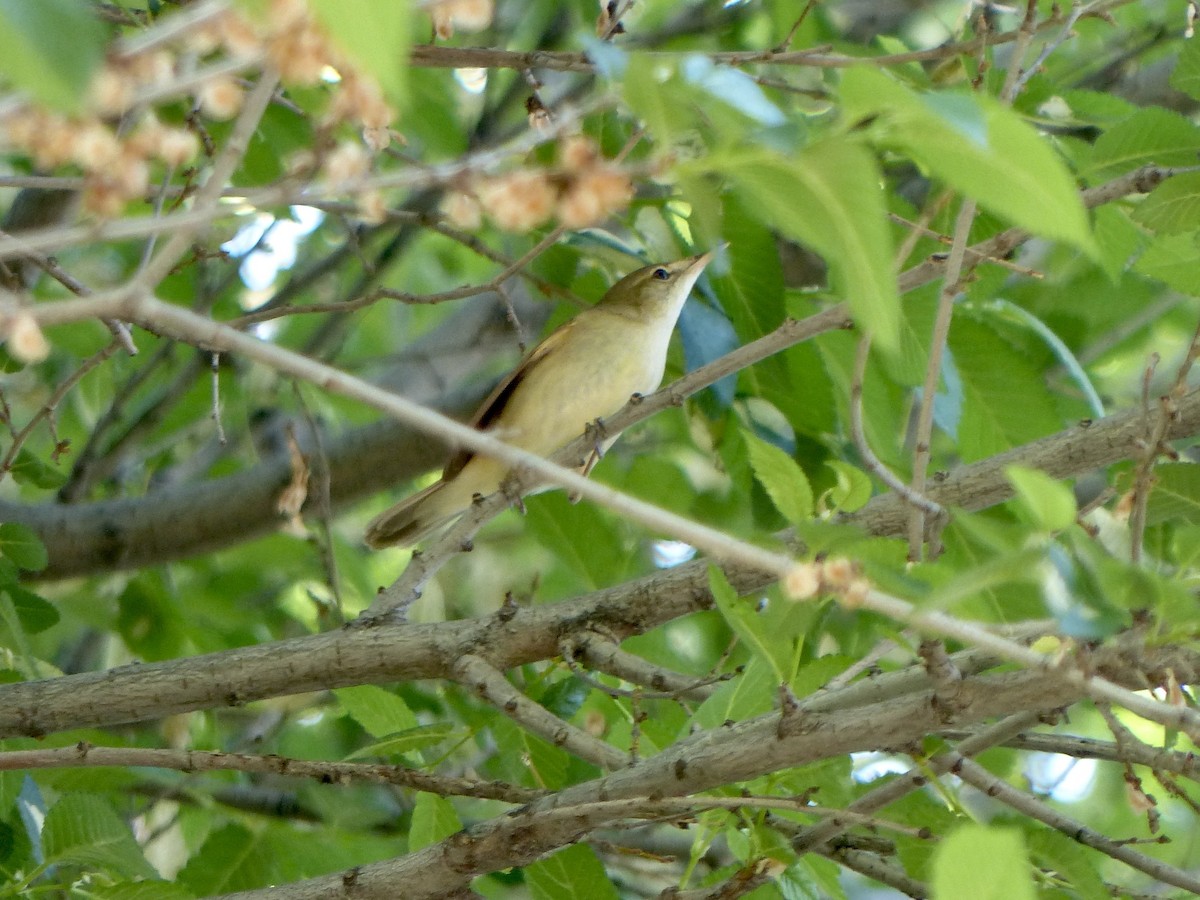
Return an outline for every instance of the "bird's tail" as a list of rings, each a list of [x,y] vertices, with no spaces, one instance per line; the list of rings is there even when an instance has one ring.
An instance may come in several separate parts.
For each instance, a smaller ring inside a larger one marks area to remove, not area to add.
[[[368,525],[365,534],[365,541],[373,550],[389,546],[410,546],[417,543],[461,512],[463,507],[448,489],[454,482],[438,481],[427,488],[407,498],[375,517]]]

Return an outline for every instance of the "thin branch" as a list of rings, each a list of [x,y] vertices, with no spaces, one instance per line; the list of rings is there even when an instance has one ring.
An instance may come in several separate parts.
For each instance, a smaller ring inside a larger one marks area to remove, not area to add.
[[[273,755],[268,756],[212,751],[160,749],[125,747],[100,747],[82,741],[70,747],[0,752],[0,771],[55,768],[144,767],[176,770],[187,773],[226,771],[276,775],[309,779],[322,784],[345,784],[362,781],[434,793],[444,796],[465,796],[517,804],[527,803],[544,796],[545,792],[494,781],[488,782],[432,774],[397,765],[304,760]]]
[[[629,765],[629,756],[615,747],[560,719],[513,687],[499,670],[477,655],[464,654],[453,664],[453,675],[456,680],[511,718],[520,726],[550,743],[602,768],[613,770]]]
[[[1082,844],[1097,850],[1133,868],[1146,873],[1158,881],[1173,885],[1195,894],[1200,894],[1200,878],[1179,868],[1136,851],[1126,844],[1110,839],[1031,796],[1014,788],[973,761],[964,758],[956,761],[950,770],[956,775],[990,797],[1009,806],[1023,815],[1043,823]]]

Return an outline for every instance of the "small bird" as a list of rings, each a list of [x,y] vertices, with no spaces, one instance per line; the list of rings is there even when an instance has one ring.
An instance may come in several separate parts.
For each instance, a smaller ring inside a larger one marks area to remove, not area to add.
[[[643,267],[622,278],[607,291],[598,304],[578,314],[539,343],[510,374],[500,382],[469,423],[510,444],[547,458],[597,422],[616,413],[636,394],[647,394],[657,389],[663,377],[671,334],[694,284],[715,253],[711,252],[673,262]],[[371,548],[414,545],[468,509],[476,496],[496,493],[512,468],[507,464],[464,449],[448,462],[439,481],[383,512],[368,525],[364,539]]]

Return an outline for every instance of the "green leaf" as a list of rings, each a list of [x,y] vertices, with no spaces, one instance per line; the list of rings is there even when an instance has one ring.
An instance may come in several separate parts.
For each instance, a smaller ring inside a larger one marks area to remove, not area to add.
[[[1098,178],[1109,178],[1145,165],[1176,166],[1193,165],[1200,150],[1200,128],[1180,114],[1158,107],[1149,107],[1140,110],[1102,134],[1096,141],[1089,175]]]
[[[1066,242],[1094,257],[1099,256],[1074,179],[1046,141],[1015,112],[991,98],[973,93],[914,93],[889,76],[873,68],[860,67],[844,72],[841,91],[846,118],[853,121],[877,116],[882,142],[907,154],[944,181],[995,214],[1038,235]]]
[[[591,848],[583,844],[575,844],[559,851],[547,858],[534,863],[524,869],[526,883],[534,900],[615,900],[619,896],[599,859]]]
[[[1187,94],[1194,99],[1200,99],[1200,43],[1193,39],[1189,39],[1182,42],[1178,57],[1173,71],[1170,77],[1170,85],[1177,90]]]
[[[950,342],[964,394],[963,414],[958,433],[959,449],[965,461],[974,461],[1053,432],[1061,427],[1062,419],[1046,389],[1043,374],[1026,356],[1005,343],[991,325],[960,314],[952,324]]]
[[[774,237],[766,226],[752,215],[737,194],[726,194],[723,219],[726,232],[738,236],[728,249],[731,266],[725,274],[711,274],[709,279],[741,342],[750,342],[777,328],[785,319],[783,271]]]
[[[412,26],[419,18],[409,0],[390,0],[384,4],[372,0],[310,0],[310,7],[335,41],[351,60],[376,79],[389,99],[394,103],[403,97],[408,53],[412,42]]]
[[[1163,463],[1154,469],[1155,483],[1149,499],[1147,511],[1147,524],[1153,525],[1166,521],[1200,522],[1200,465],[1188,463]]]
[[[99,20],[89,4],[76,0],[0,0],[0,74],[47,106],[66,112],[79,112],[91,78],[103,59],[108,30]]]
[[[1108,900],[1112,895],[1106,888],[1100,875],[1092,854],[1083,846],[1060,832],[1043,827],[1026,836],[1031,854],[1043,867],[1056,871],[1067,879],[1074,893],[1085,900]]]
[[[696,726],[703,729],[717,728],[726,722],[743,721],[771,710],[775,704],[780,684],[771,665],[763,656],[754,655],[749,661],[740,675],[721,684],[714,693],[702,703],[695,713],[694,720]]]
[[[39,571],[45,568],[48,563],[48,554],[44,545],[35,533],[25,525],[9,522],[0,525],[0,553],[22,569],[30,571]]]
[[[348,755],[345,759],[397,756],[441,743],[448,739],[465,737],[468,733],[465,729],[459,728],[447,723],[435,723],[398,732],[385,739],[359,749]]]
[[[15,481],[19,484],[26,484],[43,489],[50,490],[57,489],[66,483],[67,477],[64,473],[47,465],[27,450],[21,448],[11,467],[10,471]]]
[[[155,661],[179,657],[188,645],[184,620],[174,597],[156,572],[144,572],[130,581],[118,599],[117,627],[128,648],[145,661]]]
[[[749,453],[750,462],[756,478],[762,485],[776,507],[790,523],[797,523],[812,517],[813,511],[813,492],[804,472],[791,456],[780,448],[767,442],[747,431],[744,435]]]
[[[787,158],[766,149],[750,147],[708,157],[699,163],[712,167],[730,179],[741,192],[747,205],[757,210],[765,222],[821,253],[828,261],[833,289],[847,300],[858,326],[871,333],[881,350],[894,350],[898,344],[900,311],[892,261],[891,235],[887,226],[879,173],[873,158],[858,141],[845,138],[830,138],[809,146]]]
[[[739,599],[719,568],[709,565],[709,583],[718,609],[731,629],[750,650],[770,665],[777,684],[787,682],[791,672],[791,643],[785,637],[766,628],[764,621],[751,603]]]
[[[409,853],[414,852],[436,843],[461,830],[462,826],[456,812],[450,802],[444,798],[427,792],[417,792],[409,836]]]
[[[22,627],[26,634],[37,634],[57,624],[61,617],[56,607],[40,596],[17,585],[7,585],[0,590],[8,595]]]
[[[1125,271],[1131,259],[1143,244],[1143,232],[1133,224],[1127,211],[1114,204],[1109,204],[1093,210],[1093,216],[1095,225],[1094,232],[1101,251],[1100,265],[1109,278],[1114,281]]]
[[[210,834],[177,876],[177,880],[198,896],[223,893],[262,887],[275,881],[277,873],[276,860],[264,850],[262,835],[238,825],[229,825]]]
[[[1018,498],[1037,526],[1044,531],[1057,531],[1065,529],[1074,524],[1077,510],[1073,493],[1064,485],[1040,470],[1014,465],[1005,467],[1005,474],[1016,490]]]
[[[625,99],[634,113],[642,119],[649,133],[657,141],[670,144],[694,127],[696,115],[692,92],[674,76],[673,69],[645,53],[630,54],[622,82]]]
[[[1136,272],[1158,280],[1175,289],[1196,296],[1200,296],[1200,245],[1196,231],[1177,234],[1167,234],[1155,238],[1133,267]]]
[[[419,724],[415,716],[404,701],[398,696],[374,685],[361,685],[356,687],[337,689],[334,693],[345,712],[373,737],[380,738],[416,728]]]
[[[970,823],[957,828],[939,844],[933,854],[931,887],[933,900],[956,900],[967,897],[977,900],[1034,900],[1035,894],[1028,857],[1020,833],[1014,829],[991,827]]]
[[[1154,189],[1141,203],[1134,207],[1132,214],[1134,220],[1160,233],[1175,233],[1200,229],[1200,171],[1172,176]]]
[[[156,873],[146,860],[133,835],[106,800],[90,794],[74,793],[63,797],[47,813],[42,832],[42,836],[47,863],[70,864],[101,868],[124,876],[154,878]]]
[[[840,460],[829,460],[825,465],[835,473],[836,485],[824,493],[821,499],[822,508],[848,513],[857,510],[866,504],[870,498],[872,491],[870,479],[865,473],[853,466]]]

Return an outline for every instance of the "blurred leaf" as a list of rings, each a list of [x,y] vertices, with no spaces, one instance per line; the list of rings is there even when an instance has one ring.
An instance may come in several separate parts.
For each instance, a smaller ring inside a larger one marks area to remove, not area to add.
[[[87,94],[91,78],[102,62],[109,32],[86,2],[74,0],[0,0],[0,74],[47,106],[65,112],[78,113]]]
[[[989,97],[973,93],[930,92],[916,95],[890,76],[873,68],[855,67],[844,73],[841,89],[845,116],[850,122],[877,116],[883,143],[901,150],[953,187],[1008,220],[1038,235],[1067,242],[1089,255],[1098,255],[1074,180],[1047,142],[1012,110]]]
[[[0,553],[22,569],[35,572],[44,569],[48,563],[48,554],[44,545],[33,530],[22,524],[11,522],[0,524]]]
[[[1200,99],[1200,45],[1194,40],[1184,40],[1180,48],[1179,54],[1170,78],[1170,86],[1182,92],[1194,99]]]
[[[257,834],[239,825],[227,825],[210,834],[179,873],[177,879],[197,896],[202,896],[265,887],[277,879],[277,868],[271,854],[265,851],[261,834]]]
[[[871,155],[855,140],[830,137],[787,158],[761,148],[746,147],[707,159],[704,165],[714,167],[734,183],[763,220],[791,238],[807,244],[827,258],[834,290],[846,299],[860,328],[870,331],[881,350],[894,350],[898,344],[899,306],[891,258],[892,250],[877,168]]]
[[[14,480],[19,484],[28,484],[35,487],[50,490],[56,489],[66,484],[67,476],[59,470],[48,466],[23,447],[18,453],[10,470]]]
[[[40,596],[17,585],[5,585],[0,591],[9,597],[22,628],[27,635],[37,634],[59,623],[61,617],[56,607]]]
[[[524,868],[526,883],[534,900],[558,900],[568,898],[572,900],[617,900],[618,894],[594,851],[586,844],[576,844],[558,851],[547,858],[538,861]]]
[[[785,119],[779,108],[769,101],[757,83],[746,73],[728,66],[718,66],[705,55],[693,54],[684,58],[681,65],[681,71],[685,79],[701,88],[731,108],[763,125],[772,126],[784,124]]]
[[[437,795],[422,791],[417,791],[412,816],[412,824],[409,833],[408,851],[412,853],[438,842],[461,830],[462,826],[457,814],[449,801]]]
[[[1005,475],[1013,485],[1022,504],[1032,517],[1036,526],[1045,531],[1058,531],[1069,527],[1075,523],[1076,507],[1074,496],[1070,489],[1042,471],[1015,465],[1005,467]]]
[[[173,597],[156,573],[146,572],[131,580],[118,599],[117,627],[128,648],[146,662],[178,657],[187,646],[186,631],[182,615]]]
[[[356,687],[336,689],[334,693],[343,709],[372,737],[379,738],[414,729],[418,726],[418,721],[402,698],[375,685],[361,685]]]
[[[464,738],[468,733],[465,729],[455,727],[447,723],[436,723],[400,731],[382,740],[359,749],[347,756],[346,760],[380,757],[398,756],[442,743],[447,740]]]
[[[1155,238],[1135,264],[1134,269],[1141,274],[1156,279],[1177,290],[1200,297],[1200,234],[1193,232],[1163,235]]]
[[[1161,183],[1140,203],[1133,208],[1132,216],[1134,220],[1159,233],[1175,233],[1200,229],[1200,172],[1192,172],[1174,176]]]
[[[62,798],[52,806],[46,816],[42,834],[47,862],[95,867],[123,876],[154,878],[156,873],[146,860],[131,831],[119,818],[106,800],[90,794],[74,793]]]
[[[1176,520],[1192,523],[1200,522],[1200,464],[1182,463],[1162,463],[1154,468],[1155,483],[1149,498],[1147,510],[1147,524],[1153,525],[1166,521]]]
[[[1193,164],[1200,150],[1200,128],[1180,114],[1157,106],[1139,110],[1127,119],[1104,132],[1095,143],[1092,167],[1088,174],[1097,179],[1112,177],[1145,165],[1174,166],[1187,166]]]
[[[413,26],[418,19],[416,11],[408,0],[391,0],[382,4],[368,0],[310,0],[310,8],[350,59],[378,81],[388,99],[394,103],[403,98],[408,53],[412,40]]]
[[[934,897],[945,899],[967,897],[977,900],[1035,900],[1036,896],[1030,870],[1030,865],[1021,835],[1016,829],[992,827],[971,823],[960,826],[944,838],[934,851],[931,887]]]

